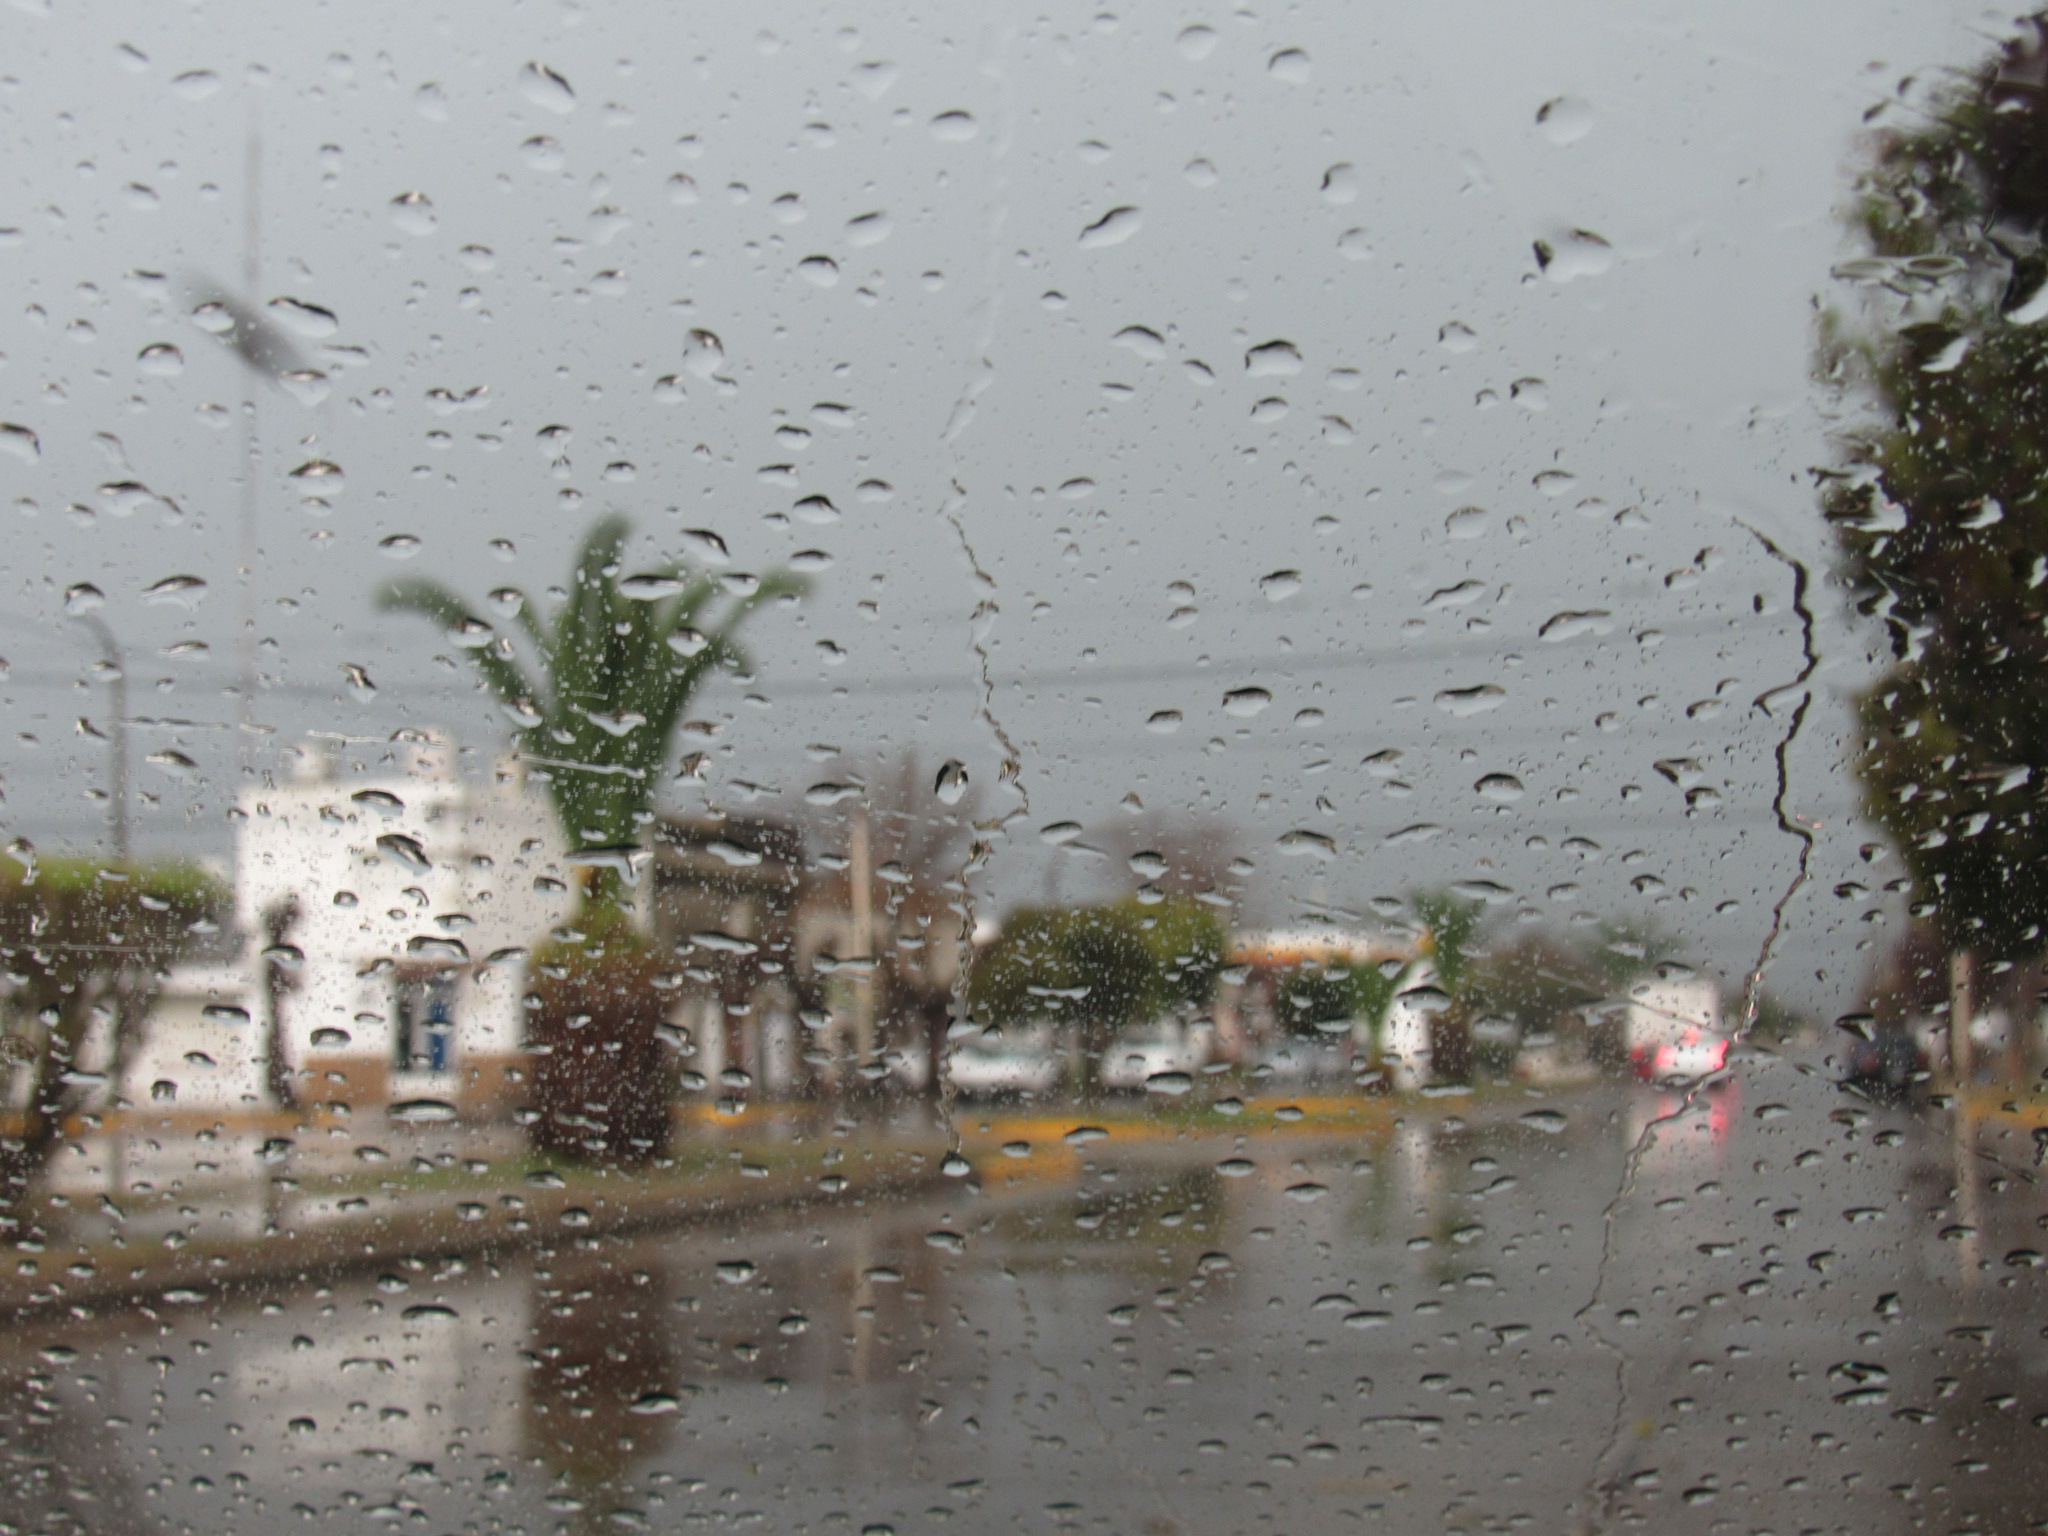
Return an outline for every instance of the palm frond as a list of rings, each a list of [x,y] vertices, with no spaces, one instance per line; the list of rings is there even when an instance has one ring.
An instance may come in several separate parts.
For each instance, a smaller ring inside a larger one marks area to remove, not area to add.
[[[452,635],[460,637],[487,685],[502,704],[511,706],[533,698],[533,690],[519,664],[493,641],[480,645],[468,644],[469,637],[462,634],[464,628],[484,623],[457,596],[436,582],[420,578],[406,578],[384,584],[376,598],[380,611],[416,613],[435,622]]]

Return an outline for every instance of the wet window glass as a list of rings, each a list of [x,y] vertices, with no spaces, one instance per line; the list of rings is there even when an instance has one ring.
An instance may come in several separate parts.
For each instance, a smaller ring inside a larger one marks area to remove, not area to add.
[[[1285,1531],[2018,1531],[2043,1520],[2048,784],[2048,22],[1936,7],[1221,8],[65,5],[12,0],[0,50],[0,524],[0,1536],[248,1531]]]

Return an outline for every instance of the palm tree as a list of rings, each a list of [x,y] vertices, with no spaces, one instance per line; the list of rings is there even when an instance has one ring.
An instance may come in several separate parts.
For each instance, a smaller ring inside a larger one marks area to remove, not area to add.
[[[533,1145],[543,1152],[615,1165],[639,1165],[662,1156],[669,1142],[669,1067],[659,1043],[666,1008],[659,987],[662,959],[620,910],[622,877],[634,878],[650,854],[643,842],[677,722],[713,667],[745,668],[735,631],[762,602],[799,595],[801,583],[790,575],[709,577],[672,564],[621,577],[627,520],[612,514],[598,520],[585,538],[565,601],[549,619],[513,588],[491,594],[494,604],[519,623],[541,666],[530,676],[511,643],[448,589],[424,579],[393,582],[380,592],[380,607],[431,617],[472,657],[484,682],[512,718],[521,758],[551,796],[572,865],[580,868],[578,921],[532,954]]]
[[[798,596],[802,580],[780,572],[764,577],[699,575],[673,562],[622,578],[620,562],[630,524],[616,513],[593,524],[579,553],[567,599],[549,620],[516,588],[492,593],[493,604],[516,620],[540,660],[540,672],[530,677],[509,637],[501,634],[445,586],[423,578],[391,581],[379,593],[380,609],[418,613],[442,625],[456,645],[468,650],[484,682],[517,726],[515,740],[532,776],[546,782],[573,862],[587,870],[581,893],[586,908],[616,905],[620,875],[636,868],[651,808],[677,724],[705,677],[718,665],[742,671],[747,663],[734,635],[750,613],[767,601]]]
[[[1431,1071],[1436,1078],[1462,1083],[1470,1073],[1471,1028],[1480,1006],[1473,963],[1478,955],[1483,903],[1444,891],[1413,893],[1408,900],[1421,928],[1421,953],[1427,960],[1434,984],[1449,1000],[1431,1016]]]

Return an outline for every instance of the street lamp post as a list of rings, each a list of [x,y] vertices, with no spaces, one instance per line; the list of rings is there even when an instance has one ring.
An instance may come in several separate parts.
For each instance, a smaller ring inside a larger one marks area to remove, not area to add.
[[[110,693],[108,793],[110,804],[110,834],[113,869],[124,877],[132,877],[128,803],[128,730],[127,683],[122,649],[110,626],[95,613],[79,615],[97,638]],[[123,955],[114,956],[111,1006],[110,1087],[117,1109],[120,1105],[122,1068],[127,1056],[129,1012],[129,968]],[[125,1136],[118,1124],[112,1135],[110,1178],[116,1194],[125,1188]]]
[[[90,627],[99,642],[110,694],[108,795],[110,800],[110,831],[114,866],[125,871],[130,862],[131,854],[128,813],[128,746],[127,691],[123,652],[110,627],[97,614],[80,615],[81,621]]]

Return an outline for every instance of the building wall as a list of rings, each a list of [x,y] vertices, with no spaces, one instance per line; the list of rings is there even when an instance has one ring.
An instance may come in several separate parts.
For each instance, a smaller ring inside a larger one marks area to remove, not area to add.
[[[130,1052],[120,1090],[123,1097],[136,1105],[165,1105],[180,1109],[239,1108],[266,1103],[263,1041],[246,996],[246,978],[239,966],[177,967],[162,987]],[[249,1022],[238,1025],[206,1014],[207,1008],[239,1008],[252,1013]]]
[[[498,1105],[513,1087],[524,1028],[525,954],[574,908],[551,807],[543,795],[506,775],[479,786],[429,771],[292,784],[244,796],[237,852],[236,918],[250,942],[243,969],[254,983],[262,976],[261,950],[287,910],[284,940],[305,954],[282,995],[287,1057],[303,1072],[306,1101],[362,1105],[413,1097],[449,1098],[476,1112]],[[395,1006],[402,979],[437,971],[452,980],[454,1026],[449,1071],[405,1070],[397,1061]],[[251,985],[253,1015],[268,1007],[261,985]]]

